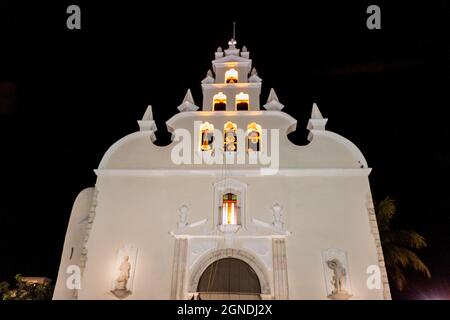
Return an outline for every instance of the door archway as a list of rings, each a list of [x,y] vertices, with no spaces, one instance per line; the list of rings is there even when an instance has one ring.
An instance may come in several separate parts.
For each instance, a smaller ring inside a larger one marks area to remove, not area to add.
[[[267,272],[263,263],[255,256],[243,250],[234,249],[228,248],[230,249],[221,249],[208,252],[201,257],[192,268],[192,270],[189,275],[188,286],[187,293],[195,297],[198,293],[199,281],[206,269],[214,262],[226,258],[235,258],[244,262],[249,265],[256,274],[260,283],[261,295],[266,299],[272,295]]]
[[[199,280],[198,285],[197,292],[199,292],[200,298],[206,300],[210,299],[231,300],[237,300],[241,299],[250,300],[259,300],[261,293],[261,286],[256,272],[245,262],[239,259],[233,258],[223,258],[211,263],[202,274]]]

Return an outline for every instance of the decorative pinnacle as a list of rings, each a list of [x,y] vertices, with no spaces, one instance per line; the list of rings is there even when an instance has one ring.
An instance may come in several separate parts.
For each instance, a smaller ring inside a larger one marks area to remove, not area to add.
[[[231,47],[235,47],[237,43],[235,34],[235,30],[236,22],[233,22],[233,35],[232,39],[228,42],[228,45]]]

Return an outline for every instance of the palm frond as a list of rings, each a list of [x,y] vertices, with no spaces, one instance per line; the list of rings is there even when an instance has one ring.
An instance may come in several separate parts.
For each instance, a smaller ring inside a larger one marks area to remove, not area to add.
[[[398,265],[396,265],[390,266],[386,265],[388,274],[390,278],[394,283],[396,287],[399,291],[403,291],[406,285],[406,278],[401,269]]]
[[[388,229],[390,225],[390,223],[396,212],[396,205],[395,200],[391,199],[387,196],[386,198],[379,202],[375,210],[378,223],[380,229]]]
[[[390,243],[396,244],[407,248],[416,249],[424,249],[427,245],[426,239],[423,236],[412,230],[399,230],[397,231],[389,231],[385,232],[381,231],[380,234],[383,243],[387,244]]]
[[[424,249],[427,245],[426,239],[423,236],[412,230],[396,230],[391,228],[391,222],[396,213],[396,204],[394,200],[387,197],[378,203],[375,211],[379,229],[381,243],[383,250],[387,270],[389,276],[395,284],[398,290],[402,291],[406,284],[406,278],[403,272],[406,269],[411,269],[422,273],[431,279],[431,274],[428,268],[412,249]]]
[[[406,269],[410,268],[414,270],[422,273],[431,279],[431,274],[428,268],[418,256],[412,251],[406,248],[398,246],[393,244],[388,244],[384,249],[386,265],[392,267],[397,266]]]
[[[380,235],[382,243],[387,244],[391,243],[413,249],[421,249],[426,247],[427,245],[425,238],[416,232],[412,230],[394,230],[388,229],[390,230],[380,230]]]

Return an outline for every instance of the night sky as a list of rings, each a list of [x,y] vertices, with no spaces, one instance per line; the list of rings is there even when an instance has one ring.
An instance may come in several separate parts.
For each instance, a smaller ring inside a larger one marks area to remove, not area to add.
[[[225,47],[232,34],[232,21],[237,21],[237,46],[246,45],[263,82],[261,102],[265,104],[270,88],[274,87],[285,111],[298,119],[298,130],[289,136],[296,144],[306,144],[306,126],[313,102],[317,102],[323,115],[329,119],[327,128],[353,141],[362,151],[373,170],[370,179],[375,202],[389,196],[398,202],[398,216],[394,222],[397,227],[416,230],[427,238],[430,247],[419,253],[434,276],[429,280],[420,275],[408,274],[409,286],[403,293],[393,292],[395,298],[450,298],[450,207],[449,194],[450,162],[448,117],[450,80],[450,4],[444,1],[403,2],[387,3],[376,1],[341,1],[337,4],[317,1],[300,1],[294,6],[277,1],[265,7],[259,1],[242,3],[235,1],[207,2],[202,6],[144,2],[98,3],[74,0],[69,2],[0,1],[0,197],[0,280],[11,280],[15,274],[46,276],[55,280],[71,207],[79,191],[95,184],[96,177],[93,171],[110,145],[128,133],[138,130],[136,121],[142,117],[147,105],[151,104],[158,127],[156,144],[165,145],[171,140],[164,123],[175,113],[187,90],[191,88],[196,104],[201,105],[201,81],[209,68],[217,46]],[[81,30],[68,30],[66,9],[69,4],[79,4],[82,12]],[[368,30],[366,9],[371,3],[381,6],[382,30]]]

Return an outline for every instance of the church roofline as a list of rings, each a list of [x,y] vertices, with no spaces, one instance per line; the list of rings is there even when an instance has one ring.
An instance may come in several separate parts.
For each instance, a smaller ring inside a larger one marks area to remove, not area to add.
[[[162,168],[158,169],[100,169],[94,169],[94,171],[97,176],[189,176],[194,175],[217,176],[223,175],[223,169],[172,169],[170,168],[166,169]],[[368,176],[371,172],[372,168],[309,168],[287,169],[281,168],[274,174],[277,176],[309,176],[313,177],[322,176]],[[261,176],[261,169],[235,169],[231,168],[226,170],[230,177],[255,176]]]
[[[346,138],[334,132],[326,130],[310,130],[311,135],[312,133],[312,138],[311,143],[314,138],[314,136],[324,136],[329,138],[343,145],[347,148],[362,167],[361,169],[365,169],[369,168],[368,165],[367,161],[364,156],[362,152],[360,150],[353,142]]]
[[[248,63],[250,66],[252,61],[251,59],[250,59],[235,55],[228,55],[218,59],[212,60],[212,64],[215,65],[226,64],[231,62]]]

